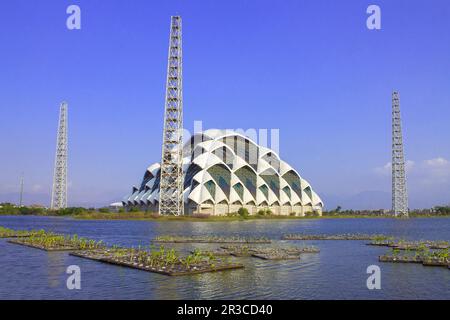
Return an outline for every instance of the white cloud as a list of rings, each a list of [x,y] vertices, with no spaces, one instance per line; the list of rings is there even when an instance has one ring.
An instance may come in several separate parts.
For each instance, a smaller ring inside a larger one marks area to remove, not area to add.
[[[374,171],[379,174],[382,175],[389,175],[391,172],[392,163],[390,161],[383,166],[374,168]]]
[[[450,161],[442,157],[426,160],[423,163],[422,182],[427,185],[445,184],[450,183]]]
[[[442,157],[432,159],[424,161],[425,165],[432,168],[439,168],[450,169],[450,161],[449,161]]]
[[[407,160],[405,165],[407,176],[407,180],[414,183],[429,186],[436,186],[448,183],[450,183],[450,161],[442,157],[438,157],[432,159],[424,160],[416,164],[413,160]],[[374,169],[375,173],[382,176],[390,176],[392,166],[391,161],[383,166]]]
[[[374,170],[377,174],[384,175],[382,176],[390,175],[392,170],[392,164],[390,161],[383,166],[375,168]],[[410,173],[414,167],[415,166],[415,162],[411,160],[406,160],[405,167],[407,173]]]

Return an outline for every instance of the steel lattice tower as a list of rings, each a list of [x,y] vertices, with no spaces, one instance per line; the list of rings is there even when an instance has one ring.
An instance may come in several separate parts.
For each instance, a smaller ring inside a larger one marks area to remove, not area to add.
[[[399,93],[394,91],[392,95],[392,210],[396,216],[408,216],[408,202],[406,185],[405,166],[402,132],[400,108]]]
[[[22,173],[20,180],[20,190],[19,203],[19,207],[22,207],[23,201],[24,182],[24,174]]]
[[[171,23],[167,75],[163,139],[160,184],[160,196],[159,213],[162,215],[184,215],[183,190],[183,110],[182,81],[182,21],[180,16],[171,16]]]
[[[67,161],[68,151],[67,112],[68,106],[66,102],[62,102],[60,106],[59,123],[57,137],[57,141],[55,162],[53,183],[53,187],[51,203],[51,209],[59,209],[67,207]]]

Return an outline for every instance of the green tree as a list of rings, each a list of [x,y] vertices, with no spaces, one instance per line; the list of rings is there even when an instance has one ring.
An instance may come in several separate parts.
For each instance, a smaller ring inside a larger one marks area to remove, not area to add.
[[[249,214],[248,210],[246,208],[242,207],[238,210],[238,213],[241,217],[245,219],[248,218]]]

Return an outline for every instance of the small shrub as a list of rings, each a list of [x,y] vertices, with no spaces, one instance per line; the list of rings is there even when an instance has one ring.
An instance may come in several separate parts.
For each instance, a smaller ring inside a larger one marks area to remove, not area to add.
[[[82,214],[86,212],[86,209],[81,207],[68,207],[70,208],[65,208],[57,210],[54,212],[58,215],[64,216],[71,215],[78,215]]]
[[[269,216],[273,214],[272,210],[268,209],[266,211],[266,215]]]
[[[264,210],[259,210],[257,214],[260,216],[265,216],[266,215],[266,211]]]
[[[238,211],[238,213],[241,217],[245,219],[246,218],[248,217],[249,213],[247,209],[243,207],[241,207]]]
[[[296,216],[296,213],[295,212],[291,212],[289,215],[292,217]]]
[[[110,212],[109,208],[100,208],[99,211],[101,213],[110,213]]]

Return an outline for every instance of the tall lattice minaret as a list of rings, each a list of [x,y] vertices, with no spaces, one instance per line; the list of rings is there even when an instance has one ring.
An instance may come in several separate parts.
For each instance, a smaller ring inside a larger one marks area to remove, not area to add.
[[[62,102],[60,106],[59,123],[57,137],[57,141],[55,162],[51,206],[52,209],[59,209],[67,207],[67,168],[68,146],[67,116],[68,106],[66,102]]]
[[[22,173],[20,180],[20,190],[19,203],[19,207],[22,207],[23,203],[23,199],[24,183],[24,173]]]
[[[182,82],[182,21],[180,16],[171,16],[171,23],[166,90],[164,126],[162,152],[160,187],[160,194],[159,213],[162,215],[184,215],[183,192],[183,107]]]
[[[399,96],[398,92],[394,91],[392,95],[392,210],[396,216],[408,216],[408,201],[406,184],[405,167],[404,153],[401,120]]]

